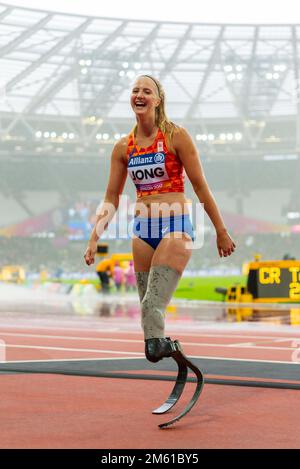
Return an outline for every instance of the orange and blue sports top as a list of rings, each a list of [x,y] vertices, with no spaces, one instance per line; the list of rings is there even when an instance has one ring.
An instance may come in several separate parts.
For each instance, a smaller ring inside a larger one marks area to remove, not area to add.
[[[159,128],[153,144],[146,148],[141,148],[136,144],[133,131],[129,135],[127,149],[127,166],[128,172],[136,187],[137,193],[137,197],[156,194],[172,192],[184,192],[184,170],[183,165],[178,156],[173,153],[167,148],[165,136]]]

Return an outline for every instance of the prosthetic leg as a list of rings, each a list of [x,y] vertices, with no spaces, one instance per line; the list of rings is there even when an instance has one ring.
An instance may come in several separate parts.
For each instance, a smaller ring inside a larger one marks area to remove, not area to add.
[[[169,337],[164,337],[165,309],[171,298],[180,278],[180,274],[175,270],[167,266],[155,266],[151,268],[148,276],[142,275],[140,287],[139,286],[139,278],[137,277],[142,310],[142,324],[145,336],[145,353],[146,357],[150,362],[155,363],[166,357],[171,357],[176,361],[178,368],[178,374],[175,384],[171,393],[165,402],[151,413],[162,414],[168,412],[178,401],[184,389],[187,379],[189,367],[195,374],[197,379],[197,383],[195,391],[190,401],[182,412],[177,416],[165,423],[159,425],[160,428],[168,427],[186,415],[196,403],[202,390],[204,383],[204,379],[201,372],[184,354],[180,343],[176,340],[172,341]],[[145,281],[147,277],[147,287],[145,291]]]
[[[174,387],[166,401],[158,408],[152,411],[153,414],[163,414],[168,412],[178,401],[184,389],[187,379],[189,367],[195,374],[197,379],[196,389],[190,401],[179,415],[164,423],[159,425],[160,428],[168,427],[178,421],[188,413],[196,403],[201,393],[204,383],[204,377],[200,370],[186,357],[178,340],[173,341],[169,338],[159,339],[146,339],[145,351],[146,357],[150,362],[156,362],[166,357],[171,357],[176,361],[178,368],[178,373]]]

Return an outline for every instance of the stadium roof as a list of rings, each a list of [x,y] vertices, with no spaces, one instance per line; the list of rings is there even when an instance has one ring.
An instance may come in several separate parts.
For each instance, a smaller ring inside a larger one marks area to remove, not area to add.
[[[53,118],[64,121],[68,125],[88,125],[93,128],[89,135],[94,137],[107,121],[114,132],[122,132],[121,123],[132,121],[133,117],[129,104],[130,88],[135,76],[143,73],[152,74],[163,82],[167,97],[167,110],[172,119],[188,126],[197,126],[199,135],[204,134],[211,123],[222,125],[233,122],[243,127],[252,143],[259,138],[268,122],[288,121],[294,123],[300,132],[299,89],[300,25],[236,25],[185,23],[100,18],[27,9],[0,4],[0,59],[1,79],[0,114],[5,123],[1,130],[2,134],[13,129],[21,121],[26,122],[34,133],[31,121],[42,122]],[[254,125],[254,133],[249,130]]]

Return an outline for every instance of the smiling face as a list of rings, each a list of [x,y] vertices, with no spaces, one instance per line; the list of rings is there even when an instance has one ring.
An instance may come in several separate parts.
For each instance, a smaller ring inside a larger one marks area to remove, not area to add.
[[[132,89],[131,96],[131,106],[136,115],[137,116],[153,114],[155,117],[155,108],[160,104],[160,100],[157,87],[154,81],[150,78],[141,76],[137,79],[134,84]]]

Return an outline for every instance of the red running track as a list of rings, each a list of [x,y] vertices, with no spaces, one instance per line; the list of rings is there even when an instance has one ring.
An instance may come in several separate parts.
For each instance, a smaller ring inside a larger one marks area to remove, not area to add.
[[[150,411],[163,401],[170,391],[171,382],[30,374],[8,375],[0,376],[1,382],[0,417],[2,422],[0,432],[1,448],[267,448],[300,448],[300,435],[298,431],[300,417],[299,400],[299,391],[229,386],[206,385],[199,401],[193,410],[184,419],[168,429],[160,430],[157,425],[166,420],[166,416],[154,416]],[[111,321],[77,320],[61,321],[49,320],[29,321],[23,318],[17,323],[10,318],[2,321],[0,337],[7,361],[124,358],[143,357],[143,337],[137,326],[127,321],[122,321],[117,325]],[[171,328],[171,336],[180,340],[188,356],[291,362],[297,355],[300,345],[296,329],[278,328],[268,329],[226,326],[209,327],[176,323]],[[170,415],[176,415],[194,388],[193,383],[188,383],[183,399]]]
[[[69,330],[59,328],[55,329],[23,327],[15,327],[1,326],[0,339],[2,343],[2,354],[4,348],[6,361],[73,359],[139,357],[144,357],[143,350],[144,346],[142,333],[128,330],[111,331],[101,330]],[[283,361],[288,362],[295,361],[298,355],[300,362],[300,339],[294,334],[283,332],[274,333],[238,331],[221,331],[203,330],[197,333],[174,331],[173,336],[179,339],[184,347],[185,353],[190,356],[199,357],[233,358],[237,359]]]

